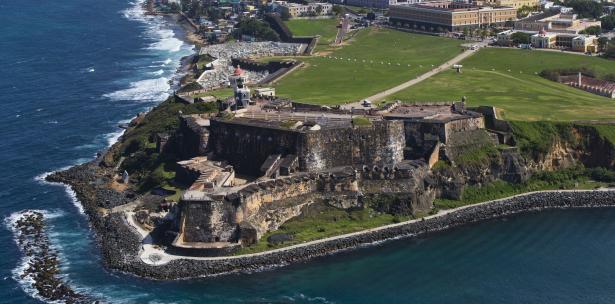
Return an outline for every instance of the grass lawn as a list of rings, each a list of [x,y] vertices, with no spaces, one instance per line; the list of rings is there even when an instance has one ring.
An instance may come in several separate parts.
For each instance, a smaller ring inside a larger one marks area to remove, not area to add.
[[[547,68],[563,68],[590,67],[600,74],[615,73],[615,61],[594,57],[553,52],[510,49],[487,48],[462,62],[463,68],[462,74],[458,74],[451,70],[443,72],[410,88],[388,97],[387,100],[399,100],[411,102],[457,100],[466,95],[470,105],[492,105],[502,109],[504,118],[511,120],[557,120],[561,121],[607,119],[615,119],[615,100],[588,93],[568,86],[547,80],[536,74]]]
[[[194,97],[198,97],[213,96],[219,99],[225,99],[225,98],[233,96],[233,89],[231,88],[221,88],[219,89],[218,89],[202,93],[195,94]]]
[[[346,211],[330,207],[326,207],[318,210],[305,210],[303,214],[286,222],[277,230],[266,233],[256,244],[241,249],[237,254],[245,254],[265,251],[324,238],[368,229],[411,219],[411,216],[396,216],[384,213],[380,213],[368,208],[362,210]],[[267,238],[272,235],[281,233],[293,234],[293,240],[276,245],[268,243]]]
[[[434,200],[434,207],[440,209],[450,209],[459,207],[508,197],[521,194],[535,191],[556,190],[564,189],[571,190],[589,190],[601,187],[607,187],[608,183],[594,181],[587,179],[581,179],[575,183],[573,181],[562,183],[550,183],[538,180],[532,180],[525,184],[512,184],[499,180],[493,182],[482,186],[483,187],[469,186],[464,192],[464,197],[460,200],[438,199]]]
[[[362,30],[352,39],[349,44],[330,53],[326,56],[320,56],[301,58],[305,65],[282,79],[275,85],[279,96],[289,97],[295,100],[309,103],[334,105],[357,101],[394,86],[417,76],[431,69],[431,65],[438,65],[460,53],[460,47],[461,41],[452,39],[424,35],[420,35],[385,29],[370,28]]]
[[[338,18],[332,18],[330,19],[292,19],[285,22],[289,29],[290,29],[294,36],[312,36],[319,35],[321,36],[314,51],[318,51],[329,48],[329,45],[334,42],[337,32],[336,26],[338,22]]]
[[[256,243],[248,247],[242,248],[236,255],[260,252],[307,242],[315,240],[364,230],[427,216],[427,213],[422,213],[415,216],[403,216],[377,212],[370,208],[360,210],[348,211],[338,209],[331,207],[318,207],[312,210],[310,205],[301,215],[286,222],[277,230],[268,232]],[[569,171],[546,172],[542,176],[534,177],[524,184],[512,184],[499,180],[493,182],[482,187],[471,186],[465,189],[463,200],[456,200],[436,199],[433,206],[438,209],[450,209],[472,204],[508,197],[515,195],[534,191],[564,189],[594,189],[600,187],[606,187],[608,183],[592,181],[582,172]],[[292,240],[279,244],[272,244],[267,241],[267,237],[280,233],[292,235]]]

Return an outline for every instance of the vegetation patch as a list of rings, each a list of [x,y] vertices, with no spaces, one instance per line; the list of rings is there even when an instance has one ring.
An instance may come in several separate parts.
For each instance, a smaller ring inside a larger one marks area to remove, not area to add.
[[[515,139],[522,153],[531,157],[536,160],[548,153],[548,152],[556,140],[575,145],[578,143],[573,132],[573,125],[570,123],[548,122],[544,121],[535,122],[511,121],[510,124],[512,128]]]
[[[367,126],[371,126],[372,124],[372,123],[369,118],[368,118],[364,116],[356,116],[352,118],[352,123],[353,125],[358,127]]]
[[[155,138],[157,134],[172,134],[180,127],[180,114],[192,114],[218,111],[215,103],[204,103],[186,104],[178,101],[172,96],[153,109],[146,115],[138,121],[137,125],[127,131],[122,137],[116,149],[114,158],[117,162],[121,156],[125,158],[121,166],[121,170],[126,170],[130,175],[132,180],[136,181],[138,191],[143,193],[157,187],[162,187],[171,190],[175,190],[176,186],[172,184],[174,176],[176,162],[180,160],[173,152],[159,154],[156,150]]]
[[[477,146],[463,152],[463,153],[456,157],[455,162],[458,166],[467,167],[485,164],[498,157],[499,152],[495,145],[488,145]]]
[[[519,184],[514,184],[499,180],[480,186],[475,185],[469,186],[465,189],[461,200],[437,199],[434,203],[435,207],[441,209],[449,209],[503,198],[534,191],[566,189],[590,189],[607,186],[607,184],[615,180],[615,172],[605,169],[594,169],[573,168],[550,172],[545,171],[534,174],[527,182]]]
[[[268,232],[255,244],[241,249],[237,254],[255,253],[302,243],[343,234],[350,233],[408,220],[412,218],[411,216],[398,215],[394,215],[386,213],[378,212],[371,208],[347,211],[320,204],[315,204],[304,208],[302,215],[294,218],[286,222],[277,230]],[[267,241],[269,237],[280,233],[293,236],[283,243],[271,243]]]

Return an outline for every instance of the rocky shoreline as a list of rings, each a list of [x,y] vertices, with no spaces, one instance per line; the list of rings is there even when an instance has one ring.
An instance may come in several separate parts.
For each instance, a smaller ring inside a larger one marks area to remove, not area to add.
[[[119,213],[103,215],[97,210],[102,206],[116,206],[125,203],[127,199],[124,195],[101,190],[100,185],[109,177],[105,175],[106,170],[93,163],[89,163],[49,175],[48,181],[65,183],[72,187],[90,219],[100,247],[105,265],[110,269],[152,279],[160,280],[183,279],[210,276],[239,272],[252,272],[304,261],[338,252],[392,239],[418,236],[476,222],[528,212],[550,209],[601,207],[615,207],[615,190],[555,191],[535,192],[504,199],[459,208],[451,212],[443,211],[438,215],[427,217],[419,221],[401,223],[340,237],[258,254],[205,260],[189,259],[173,260],[166,264],[157,266],[146,264],[139,259],[140,238]]]
[[[98,303],[98,301],[92,299],[88,296],[79,293],[69,286],[60,278],[59,271],[59,262],[57,252],[51,248],[49,239],[45,231],[46,222],[43,213],[36,211],[29,210],[21,213],[18,219],[13,223],[11,228],[15,231],[16,241],[20,249],[24,254],[27,264],[18,275],[20,280],[28,281],[40,297],[48,301],[67,303]]]

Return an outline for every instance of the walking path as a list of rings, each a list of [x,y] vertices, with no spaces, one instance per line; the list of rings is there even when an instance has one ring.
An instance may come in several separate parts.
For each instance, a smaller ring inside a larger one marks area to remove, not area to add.
[[[602,191],[615,191],[611,188],[601,188],[592,190],[549,190],[528,192],[504,198],[473,204],[463,206],[451,209],[442,210],[436,214],[425,217],[382,226],[370,229],[360,231],[316,240],[303,243],[256,253],[246,254],[231,256],[197,257],[191,256],[181,256],[167,253],[157,246],[148,243],[149,240],[146,238],[140,252],[140,257],[143,262],[152,265],[162,265],[174,260],[183,259],[213,261],[218,260],[228,260],[267,255],[272,253],[284,251],[302,247],[306,247],[333,240],[346,238],[363,234],[368,234],[377,231],[383,230],[433,218],[443,217],[449,214],[453,214],[461,210],[478,206],[496,203],[497,202],[509,200],[517,197],[521,197],[539,193],[585,192]],[[128,220],[130,225],[137,226],[130,218]],[[139,230],[136,226],[134,229]],[[143,233],[140,233],[143,238]]]
[[[475,45],[478,47],[474,49],[468,49],[464,51],[450,60],[431,70],[426,73],[422,74],[415,78],[394,87],[378,93],[366,98],[368,100],[372,102],[378,101],[383,99],[386,97],[406,89],[418,83],[435,75],[440,72],[448,69],[474,54],[481,48],[486,46],[488,42],[477,42]],[[347,109],[354,108],[358,108],[362,107],[361,100],[357,102],[351,103],[343,105],[342,108]]]
[[[345,36],[349,29],[349,18],[345,17],[343,17],[341,26],[338,30],[335,41],[334,40],[334,45],[340,45],[343,41],[344,36]]]

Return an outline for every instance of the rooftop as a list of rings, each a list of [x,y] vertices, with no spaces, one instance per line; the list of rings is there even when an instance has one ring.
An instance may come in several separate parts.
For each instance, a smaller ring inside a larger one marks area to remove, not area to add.
[[[413,104],[403,104],[395,108],[389,113],[384,115],[385,117],[392,118],[406,119],[427,120],[442,122],[446,122],[480,116],[480,114],[473,112],[467,112],[461,113],[453,111],[452,104],[425,105]]]

